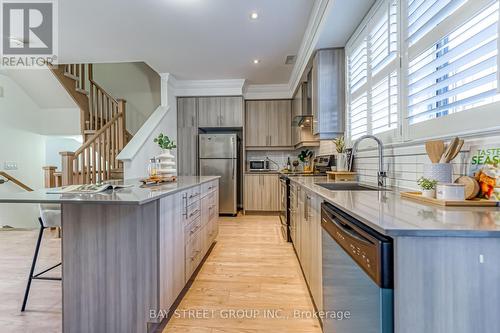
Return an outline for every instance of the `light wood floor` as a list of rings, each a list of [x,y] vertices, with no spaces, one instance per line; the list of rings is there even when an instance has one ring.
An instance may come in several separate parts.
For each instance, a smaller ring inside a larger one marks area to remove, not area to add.
[[[33,231],[0,231],[0,332],[4,333],[11,332],[62,332],[62,317],[61,312],[62,304],[61,281],[33,281],[25,313],[20,312],[28,275],[38,234],[38,230]],[[60,239],[56,239],[47,231],[42,242],[38,263],[38,272],[60,262]],[[60,276],[60,269],[55,269],[45,276]]]
[[[202,333],[262,333],[266,332],[309,333],[321,332],[318,321],[314,319],[301,319],[294,316],[295,311],[313,311],[313,306],[291,244],[284,242],[280,233],[279,217],[246,216],[234,218],[221,218],[219,234],[217,243],[163,333],[197,332]],[[278,318],[271,318],[265,315],[268,310]],[[234,313],[229,310],[240,310]]]
[[[218,242],[179,306],[178,316],[171,319],[163,333],[197,332],[202,333],[262,333],[266,332],[311,333],[321,332],[317,320],[294,318],[294,311],[312,311],[313,306],[292,247],[281,239],[278,217],[246,216],[234,218],[221,218]],[[1,231],[0,236],[0,332],[61,332],[61,282],[34,280],[26,312],[20,312],[24,290],[38,231]],[[48,236],[43,240],[39,261],[40,268],[57,263],[60,259],[60,240]],[[240,317],[241,312],[230,313],[230,310],[243,310],[248,319],[222,317]],[[193,310],[205,310],[204,314],[195,314]],[[265,313],[269,316],[273,314],[278,318],[264,318]],[[56,276],[61,271],[54,271],[51,275]]]

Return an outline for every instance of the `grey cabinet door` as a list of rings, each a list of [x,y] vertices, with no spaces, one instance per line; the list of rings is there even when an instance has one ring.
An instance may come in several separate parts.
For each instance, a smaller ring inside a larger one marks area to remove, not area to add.
[[[278,147],[287,147],[292,145],[291,129],[292,131],[291,122],[291,100],[274,100],[266,102],[269,125],[269,146]]]
[[[221,99],[218,97],[198,97],[198,109],[199,123],[199,127],[220,127],[220,107]]]
[[[220,127],[243,127],[243,99],[240,95],[235,97],[220,97]]]
[[[194,176],[198,174],[198,128],[197,105],[197,98],[178,98],[178,104],[177,108],[178,118],[178,134],[177,143],[178,165],[178,174],[181,176]]]
[[[266,106],[268,102],[264,101],[246,101],[245,139],[245,145],[252,147],[264,147],[268,146],[269,138],[269,122],[267,110]]]

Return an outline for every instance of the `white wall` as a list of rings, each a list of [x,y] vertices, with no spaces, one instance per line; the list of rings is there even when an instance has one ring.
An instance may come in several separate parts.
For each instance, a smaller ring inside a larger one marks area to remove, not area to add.
[[[134,135],[143,124],[161,103],[161,87],[160,76],[144,62],[129,62],[125,63],[94,64],[94,79],[99,85],[116,99],[126,99],[126,115],[127,129]]]
[[[124,179],[141,178],[147,176],[147,166],[149,159],[160,154],[161,150],[153,140],[157,136],[162,133],[177,141],[177,106],[175,92],[172,82],[174,80],[172,76],[164,74],[161,81],[162,87],[161,100],[161,104],[139,130],[118,157],[124,162]],[[175,148],[172,152],[177,159],[177,153]]]
[[[39,129],[38,118],[39,108],[14,81],[0,74],[0,86],[4,89],[3,97],[0,97],[0,139],[0,170],[4,169],[4,162],[13,161],[17,163],[18,170],[6,171],[33,189],[41,188],[43,184],[43,175],[42,170],[45,160],[45,136],[34,133]],[[7,225],[18,227],[33,227],[37,225],[37,205],[19,204],[0,204],[0,226]],[[0,194],[15,193],[25,191],[9,182],[0,186]]]

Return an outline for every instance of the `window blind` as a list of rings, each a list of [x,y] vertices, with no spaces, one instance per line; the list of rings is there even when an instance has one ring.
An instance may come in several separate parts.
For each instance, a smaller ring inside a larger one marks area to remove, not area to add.
[[[399,66],[398,47],[399,43],[398,36],[398,0],[385,0],[373,11],[362,30],[347,48],[348,78],[348,90],[347,94],[349,138],[353,140],[365,134],[376,134],[397,128],[398,124],[398,88]]]
[[[407,72],[408,90],[407,98],[408,110],[407,116],[409,125],[494,102],[499,100],[497,89],[497,51],[499,5],[498,1],[462,0],[407,0],[407,33],[406,40],[409,55]]]

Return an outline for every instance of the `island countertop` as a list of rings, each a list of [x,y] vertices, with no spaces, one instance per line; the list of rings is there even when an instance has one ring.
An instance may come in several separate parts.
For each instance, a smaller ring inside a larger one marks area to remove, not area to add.
[[[328,202],[370,227],[383,234],[390,236],[425,236],[448,237],[500,237],[500,207],[445,207],[425,204],[402,198],[399,193],[401,189],[395,188],[389,191],[331,191],[316,184],[328,182],[326,177],[290,177],[291,181],[318,195]]]
[[[100,193],[90,194],[77,194],[73,193],[55,194],[51,194],[47,193],[48,189],[42,189],[31,192],[18,193],[14,194],[0,194],[0,203],[84,203],[115,204],[142,205],[161,198],[192,187],[221,178],[218,176],[178,176],[176,182],[168,183],[157,185],[143,186],[139,179],[131,179],[115,183],[119,184],[134,185],[131,187],[105,191]]]

